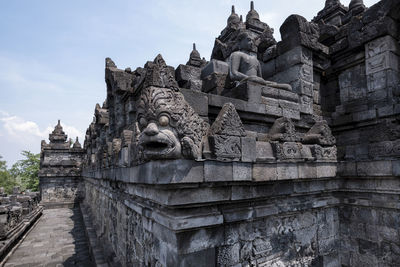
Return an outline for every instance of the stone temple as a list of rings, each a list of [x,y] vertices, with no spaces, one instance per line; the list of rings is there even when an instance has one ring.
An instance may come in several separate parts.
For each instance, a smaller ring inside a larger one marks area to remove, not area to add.
[[[112,266],[244,266],[400,266],[400,42],[400,0],[383,0],[368,8],[359,0],[352,0],[347,8],[337,0],[326,0],[325,6],[310,22],[298,15],[290,15],[280,28],[281,42],[273,38],[273,29],[261,21],[253,3],[245,18],[236,14],[233,6],[226,26],[215,40],[210,61],[203,59],[194,44],[187,63],[174,68],[166,64],[161,55],[134,70],[118,68],[110,58],[106,58],[105,69],[107,96],[102,105],[96,104],[93,121],[88,127],[83,147],[77,141],[72,148],[59,123],[50,137],[50,143],[42,142],[40,181],[41,204],[48,208],[79,205],[89,229],[90,244],[94,262]]]

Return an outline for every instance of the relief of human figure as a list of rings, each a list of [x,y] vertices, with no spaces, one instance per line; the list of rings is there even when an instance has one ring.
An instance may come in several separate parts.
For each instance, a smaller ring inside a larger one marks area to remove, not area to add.
[[[260,61],[259,63],[256,53],[256,47],[254,41],[249,32],[245,31],[238,35],[239,47],[239,51],[236,51],[231,54],[229,62],[230,64],[230,78],[235,81],[237,86],[248,81],[254,82],[259,84],[264,85],[271,87],[283,89],[287,90],[291,90],[291,86],[288,84],[281,84],[271,81],[267,81],[262,78]]]

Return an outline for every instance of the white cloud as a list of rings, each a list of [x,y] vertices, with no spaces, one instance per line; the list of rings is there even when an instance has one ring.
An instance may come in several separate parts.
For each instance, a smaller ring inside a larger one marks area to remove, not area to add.
[[[48,125],[45,129],[41,130],[40,129],[37,123],[30,121],[24,119],[17,116],[11,116],[6,112],[0,110],[0,122],[3,124],[1,125],[6,131],[7,135],[17,138],[28,138],[32,137],[37,138],[47,138],[49,133],[53,131],[54,127]],[[73,126],[67,125],[61,123],[64,130],[71,138],[76,136],[81,137],[83,136],[82,132]]]
[[[44,139],[48,141],[48,135],[54,130],[54,126],[49,125],[44,128],[40,128],[38,124],[32,121],[26,120],[18,116],[8,114],[7,112],[0,110],[0,134],[1,138],[0,153],[7,161],[12,163],[18,160],[18,154],[23,150],[28,150],[34,153],[40,153],[40,142]],[[61,123],[64,131],[68,136],[74,139],[77,135],[83,144],[83,132],[71,125],[68,125]]]

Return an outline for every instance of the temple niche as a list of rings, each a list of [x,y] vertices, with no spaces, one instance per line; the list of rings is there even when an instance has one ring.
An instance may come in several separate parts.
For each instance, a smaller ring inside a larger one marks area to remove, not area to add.
[[[141,67],[120,69],[110,58],[106,58],[105,73],[107,96],[103,104],[96,104],[93,119],[87,130],[83,149],[67,145],[65,136],[58,125],[50,137],[51,143],[42,145],[42,177],[56,175],[59,169],[80,175],[83,199],[82,203],[89,211],[107,258],[124,266],[396,266],[400,260],[398,218],[400,135],[399,34],[400,4],[393,0],[383,0],[371,7],[366,7],[361,0],[352,0],[347,8],[337,0],[327,0],[323,9],[310,21],[299,15],[290,15],[280,27],[281,41],[277,42],[273,36],[273,29],[261,20],[252,1],[246,17],[238,15],[233,6],[224,29],[216,39],[209,61],[202,57],[194,44],[187,61],[174,68],[159,55]],[[82,164],[62,165],[61,154],[82,153]]]

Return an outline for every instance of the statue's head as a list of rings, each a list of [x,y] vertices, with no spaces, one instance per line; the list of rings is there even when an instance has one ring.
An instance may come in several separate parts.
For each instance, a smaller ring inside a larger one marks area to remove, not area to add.
[[[143,90],[138,103],[137,120],[140,131],[138,143],[142,156],[146,159],[164,159],[191,158],[199,158],[201,155],[201,145],[202,137],[206,135],[209,125],[196,114],[189,104],[184,99],[183,95],[179,92],[169,88],[149,87]]]
[[[254,39],[248,31],[244,31],[238,35],[239,46],[240,50],[255,52],[256,50]]]

